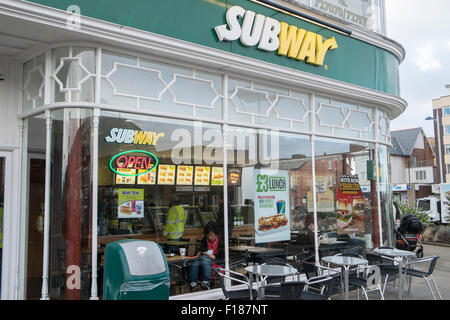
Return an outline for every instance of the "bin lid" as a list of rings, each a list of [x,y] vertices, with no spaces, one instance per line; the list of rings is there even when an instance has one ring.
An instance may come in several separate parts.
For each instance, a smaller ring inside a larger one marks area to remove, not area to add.
[[[142,276],[159,274],[165,272],[166,272],[166,266],[165,259],[159,247],[155,242],[147,241],[132,241],[120,244],[126,257],[131,277],[132,276]]]

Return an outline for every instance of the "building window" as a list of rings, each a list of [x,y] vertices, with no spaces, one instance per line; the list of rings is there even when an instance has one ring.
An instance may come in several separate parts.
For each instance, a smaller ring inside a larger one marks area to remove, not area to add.
[[[422,170],[420,171],[416,171],[416,180],[420,181],[425,180],[426,180],[426,171]]]
[[[443,110],[443,115],[445,116],[449,116],[450,114],[450,106],[446,107],[444,107]]]
[[[445,145],[445,154],[450,154],[450,145]]]
[[[444,134],[446,135],[450,135],[450,126],[444,126]]]

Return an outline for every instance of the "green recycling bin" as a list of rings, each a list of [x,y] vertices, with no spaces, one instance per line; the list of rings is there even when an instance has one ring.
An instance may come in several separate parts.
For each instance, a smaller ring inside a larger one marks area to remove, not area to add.
[[[131,239],[108,243],[105,248],[104,265],[103,296],[103,300],[168,300],[170,289],[170,278],[168,265],[161,247],[156,242]]]

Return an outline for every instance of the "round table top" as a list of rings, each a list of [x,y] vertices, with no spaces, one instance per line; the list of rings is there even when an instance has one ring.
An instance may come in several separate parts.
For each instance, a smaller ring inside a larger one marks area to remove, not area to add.
[[[391,257],[405,257],[414,256],[415,254],[414,252],[410,251],[395,249],[381,249],[377,248],[372,251],[374,252],[383,255]]]
[[[279,265],[274,265],[264,264],[262,265],[254,265],[246,267],[245,270],[250,273],[265,276],[287,276],[292,275],[298,273],[297,269],[292,267]]]
[[[369,264],[367,260],[355,257],[343,256],[328,256],[322,258],[322,261],[333,264],[338,265],[345,266],[349,266],[364,265]]]

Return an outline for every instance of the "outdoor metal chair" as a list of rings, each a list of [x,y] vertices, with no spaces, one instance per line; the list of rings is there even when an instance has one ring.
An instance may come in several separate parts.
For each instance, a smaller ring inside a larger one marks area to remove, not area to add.
[[[337,278],[329,275],[323,275],[308,279],[305,286],[304,290],[301,295],[300,300],[330,300],[330,297],[333,292],[337,282]],[[319,292],[317,292],[317,288],[321,288]]]
[[[430,291],[434,299],[437,300],[429,281],[432,281],[435,287],[440,299],[443,300],[442,296],[437,286],[433,276],[433,272],[437,262],[440,256],[435,256],[431,257],[422,258],[409,262],[407,262],[405,266],[404,271],[407,276],[413,277],[422,278],[426,281]],[[428,262],[430,263],[427,271],[424,271],[412,268],[409,268],[409,266]],[[411,282],[409,282],[408,292],[410,292],[411,286]]]
[[[265,291],[264,297],[262,297],[262,300],[301,300],[301,296],[303,292],[307,282],[301,281],[288,281],[290,282],[278,283],[272,283],[261,285],[260,289]]]
[[[248,278],[245,274],[222,268],[214,268],[213,271],[219,276],[220,280],[220,284],[224,295],[227,300],[252,300],[257,298],[258,294],[257,290],[253,289],[250,282]],[[234,282],[245,285],[249,288],[241,289],[237,289],[229,290],[226,288],[225,279],[228,279]]]
[[[383,290],[384,295],[388,283],[395,281],[398,279],[399,270],[398,266],[394,266],[394,259],[382,256],[376,253],[371,251],[366,251],[366,258],[369,262],[369,265],[377,265],[380,269],[381,275],[384,279]]]
[[[368,266],[360,266],[356,269],[356,273],[350,274],[349,279],[349,287],[353,287],[358,289],[358,300],[359,298],[359,288],[363,291],[366,300],[369,300],[367,293],[374,291],[380,291],[381,299],[384,300],[384,296],[383,291],[381,287],[381,270],[376,266],[370,265]],[[370,283],[372,272],[380,272],[380,278],[374,277],[375,281],[374,283]]]

